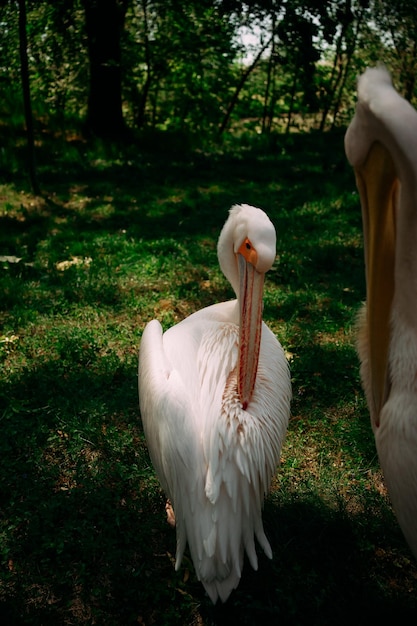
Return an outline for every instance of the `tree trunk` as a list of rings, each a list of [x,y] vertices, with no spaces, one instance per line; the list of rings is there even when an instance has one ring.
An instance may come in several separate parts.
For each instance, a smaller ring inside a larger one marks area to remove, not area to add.
[[[269,128],[270,124],[267,126],[267,122],[269,115],[269,98],[271,83],[272,72],[273,56],[273,50],[268,61],[266,85],[264,99],[264,104],[262,122],[262,133],[265,133],[267,127]]]
[[[270,98],[270,93],[275,60],[275,41],[276,19],[276,12],[272,11],[271,17],[272,23],[272,45],[270,57],[268,61],[266,85],[264,99],[264,106],[262,122],[262,133],[265,133],[266,130],[270,131],[272,124],[273,108],[273,104],[269,102]]]
[[[289,134],[291,126],[292,118],[294,110],[295,99],[298,77],[298,68],[294,68],[293,80],[291,88],[290,101],[290,106],[288,112],[287,119],[287,123],[285,131],[285,134]]]
[[[28,164],[29,174],[32,190],[35,195],[41,195],[36,173],[35,156],[34,135],[30,88],[29,69],[27,49],[27,24],[26,5],[25,0],[18,0],[19,14],[19,46],[21,70],[21,77],[27,138],[28,158]]]
[[[328,115],[337,92],[338,86],[342,77],[343,71],[343,62],[342,58],[343,54],[342,49],[348,26],[343,22],[341,30],[337,39],[335,54],[333,60],[331,75],[329,81],[329,87],[324,99],[324,105],[319,130],[324,131]]]
[[[122,82],[121,59],[121,40],[128,0],[83,0],[85,13],[90,71],[90,85],[87,118],[86,122],[87,130],[102,138],[119,138],[124,136],[127,131],[122,112]]]
[[[405,87],[405,91],[404,96],[408,101],[412,101],[412,97],[413,98],[416,79],[416,75],[415,68],[416,70],[417,48],[417,43],[415,40],[413,43],[413,48],[411,54],[411,59],[408,59],[407,68],[405,75],[405,82],[404,80]]]
[[[142,0],[142,7],[144,23],[144,45],[146,69],[146,76],[145,81],[139,101],[138,111],[136,117],[136,124],[138,128],[142,128],[145,124],[146,112],[146,108],[148,97],[152,82],[152,61],[151,48],[149,38],[149,31],[147,9],[147,0]]]
[[[219,128],[219,134],[223,133],[227,126],[232,112],[238,100],[241,91],[245,83],[249,76],[256,66],[260,59],[263,53],[271,43],[272,37],[270,37],[265,45],[264,44],[260,50],[250,66],[246,68],[242,75],[229,104],[227,108],[222,122]]]
[[[329,90],[325,97],[325,103],[322,114],[319,130],[323,132],[326,124],[327,118],[331,108],[332,103],[336,95],[338,86],[342,77],[343,71],[343,64],[341,52],[341,49],[338,44],[335,54],[332,71],[331,78],[329,84]],[[340,36],[340,43],[342,39],[342,33]],[[335,79],[336,71],[338,67],[337,75]]]
[[[346,51],[346,63],[341,78],[341,82],[336,100],[333,109],[333,117],[331,125],[331,130],[335,129],[337,117],[338,116],[346,83],[350,69],[351,62],[356,51],[356,47],[361,28],[363,18],[365,13],[365,9],[362,9],[356,21],[356,27],[351,41],[350,41]]]

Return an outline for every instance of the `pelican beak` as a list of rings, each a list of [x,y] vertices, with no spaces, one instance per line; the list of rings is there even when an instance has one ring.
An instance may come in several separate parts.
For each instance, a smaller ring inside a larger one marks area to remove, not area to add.
[[[238,395],[245,411],[251,399],[255,384],[257,372],[261,339],[262,321],[264,275],[256,270],[257,252],[246,238],[238,251],[238,263],[240,287],[239,289],[240,319],[239,353],[238,358]]]
[[[372,385],[375,421],[378,427],[380,412],[389,394],[388,352],[390,337],[390,323],[391,307],[394,291],[394,276],[396,231],[395,216],[399,185],[393,161],[387,149],[380,142],[375,142],[371,147],[364,163],[355,169],[356,179],[361,199],[364,236],[367,297],[367,326],[369,341],[369,363]]]

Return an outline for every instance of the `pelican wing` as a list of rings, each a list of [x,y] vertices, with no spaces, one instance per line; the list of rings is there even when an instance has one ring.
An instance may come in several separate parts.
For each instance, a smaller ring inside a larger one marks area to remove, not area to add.
[[[172,502],[175,512],[177,536],[177,551],[176,568],[180,565],[187,540],[188,541],[198,577],[206,584],[217,577],[223,579],[228,577],[230,566],[216,560],[217,554],[213,548],[218,540],[218,520],[213,518],[222,515],[213,510],[213,505],[205,489],[206,475],[212,461],[220,452],[207,446],[204,436],[208,414],[220,416],[222,395],[229,374],[236,367],[237,355],[237,327],[233,320],[236,307],[235,302],[227,302],[203,309],[163,333],[159,322],[153,320],[146,327],[142,336],[139,363],[139,395],[142,421],[151,459],[164,490]],[[236,526],[236,521],[229,519],[228,523]]]
[[[188,513],[192,514],[197,478],[195,471],[197,464],[197,450],[199,443],[193,424],[193,411],[192,400],[185,382],[169,360],[164,347],[162,328],[158,320],[153,320],[147,324],[142,336],[139,363],[139,392],[141,417],[151,459],[164,491],[172,501],[176,517],[177,533],[177,560],[179,565],[186,543],[184,520]]]

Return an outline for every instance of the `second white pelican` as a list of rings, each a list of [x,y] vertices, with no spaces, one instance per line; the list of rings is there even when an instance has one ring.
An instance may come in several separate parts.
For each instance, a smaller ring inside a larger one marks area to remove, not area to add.
[[[392,504],[402,530],[415,556],[417,557],[417,111],[396,92],[386,68],[380,67],[367,70],[359,79],[356,112],[345,137],[346,154],[355,171],[362,207],[364,239],[367,301],[360,318],[358,349],[361,362],[361,376],[366,395],[379,458]]]
[[[290,410],[291,390],[289,368],[281,345],[262,320],[262,299],[264,275],[272,266],[276,253],[276,235],[272,223],[262,210],[246,205],[233,206],[218,240],[218,256],[221,269],[234,288],[237,299],[204,308],[163,333],[158,320],[149,321],[142,336],[139,360],[139,391],[141,416],[150,455],[161,484],[174,509],[177,538],[176,569],[180,567],[187,541],[197,575],[214,603],[219,598],[224,602],[240,581],[245,550],[253,568],[258,569],[254,536],[269,558],[273,553],[263,530],[262,504],[279,461],[281,447],[286,433]]]

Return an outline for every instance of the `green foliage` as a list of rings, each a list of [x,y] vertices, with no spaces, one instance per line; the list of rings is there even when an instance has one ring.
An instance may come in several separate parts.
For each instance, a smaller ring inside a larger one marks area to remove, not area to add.
[[[0,186],[0,373],[0,616],[5,624],[205,624],[362,624],[390,617],[409,624],[416,609],[417,571],[391,510],[382,480],[359,378],[353,339],[356,312],[364,296],[363,259],[360,212],[353,176],[344,156],[342,134],[272,135],[251,142],[232,139],[221,151],[177,153],[166,145],[145,153],[132,144],[121,152],[113,145],[48,139],[40,151],[40,170],[45,190],[44,199],[23,192],[21,180]],[[265,506],[265,527],[275,555],[271,562],[261,555],[257,573],[246,562],[241,583],[225,606],[211,606],[187,556],[179,573],[174,571],[175,533],[165,522],[164,499],[148,456],[139,417],[137,390],[137,356],[143,324],[156,316],[166,328],[201,307],[234,297],[217,264],[216,241],[230,206],[240,201],[264,207],[277,227],[278,261],[266,277],[264,318],[283,343],[291,363],[294,395],[290,425],[279,468]]]
[[[139,2],[111,0],[105,5],[120,17],[112,23],[94,20],[95,34],[86,27],[86,16],[96,4],[91,0],[27,1],[30,78],[37,142],[45,132],[74,134],[93,126],[91,116],[99,118],[103,136],[125,128],[122,117],[131,131],[157,130],[178,133],[192,144],[213,138],[227,120],[233,132],[265,133],[275,129],[286,130],[336,127],[348,120],[354,105],[356,76],[367,65],[385,60],[402,92],[412,101],[415,91],[415,14],[413,2],[318,0],[296,0],[249,2],[207,0],[203,2],[147,0]],[[22,134],[23,121],[20,88],[19,36],[14,2],[0,2],[1,41],[0,46],[0,135]],[[121,59],[101,63],[107,70],[113,62],[120,78],[112,82],[111,92],[97,69],[98,41],[110,41],[100,24],[111,36],[112,46],[121,50]],[[252,46],[242,39],[243,32],[256,38]]]

